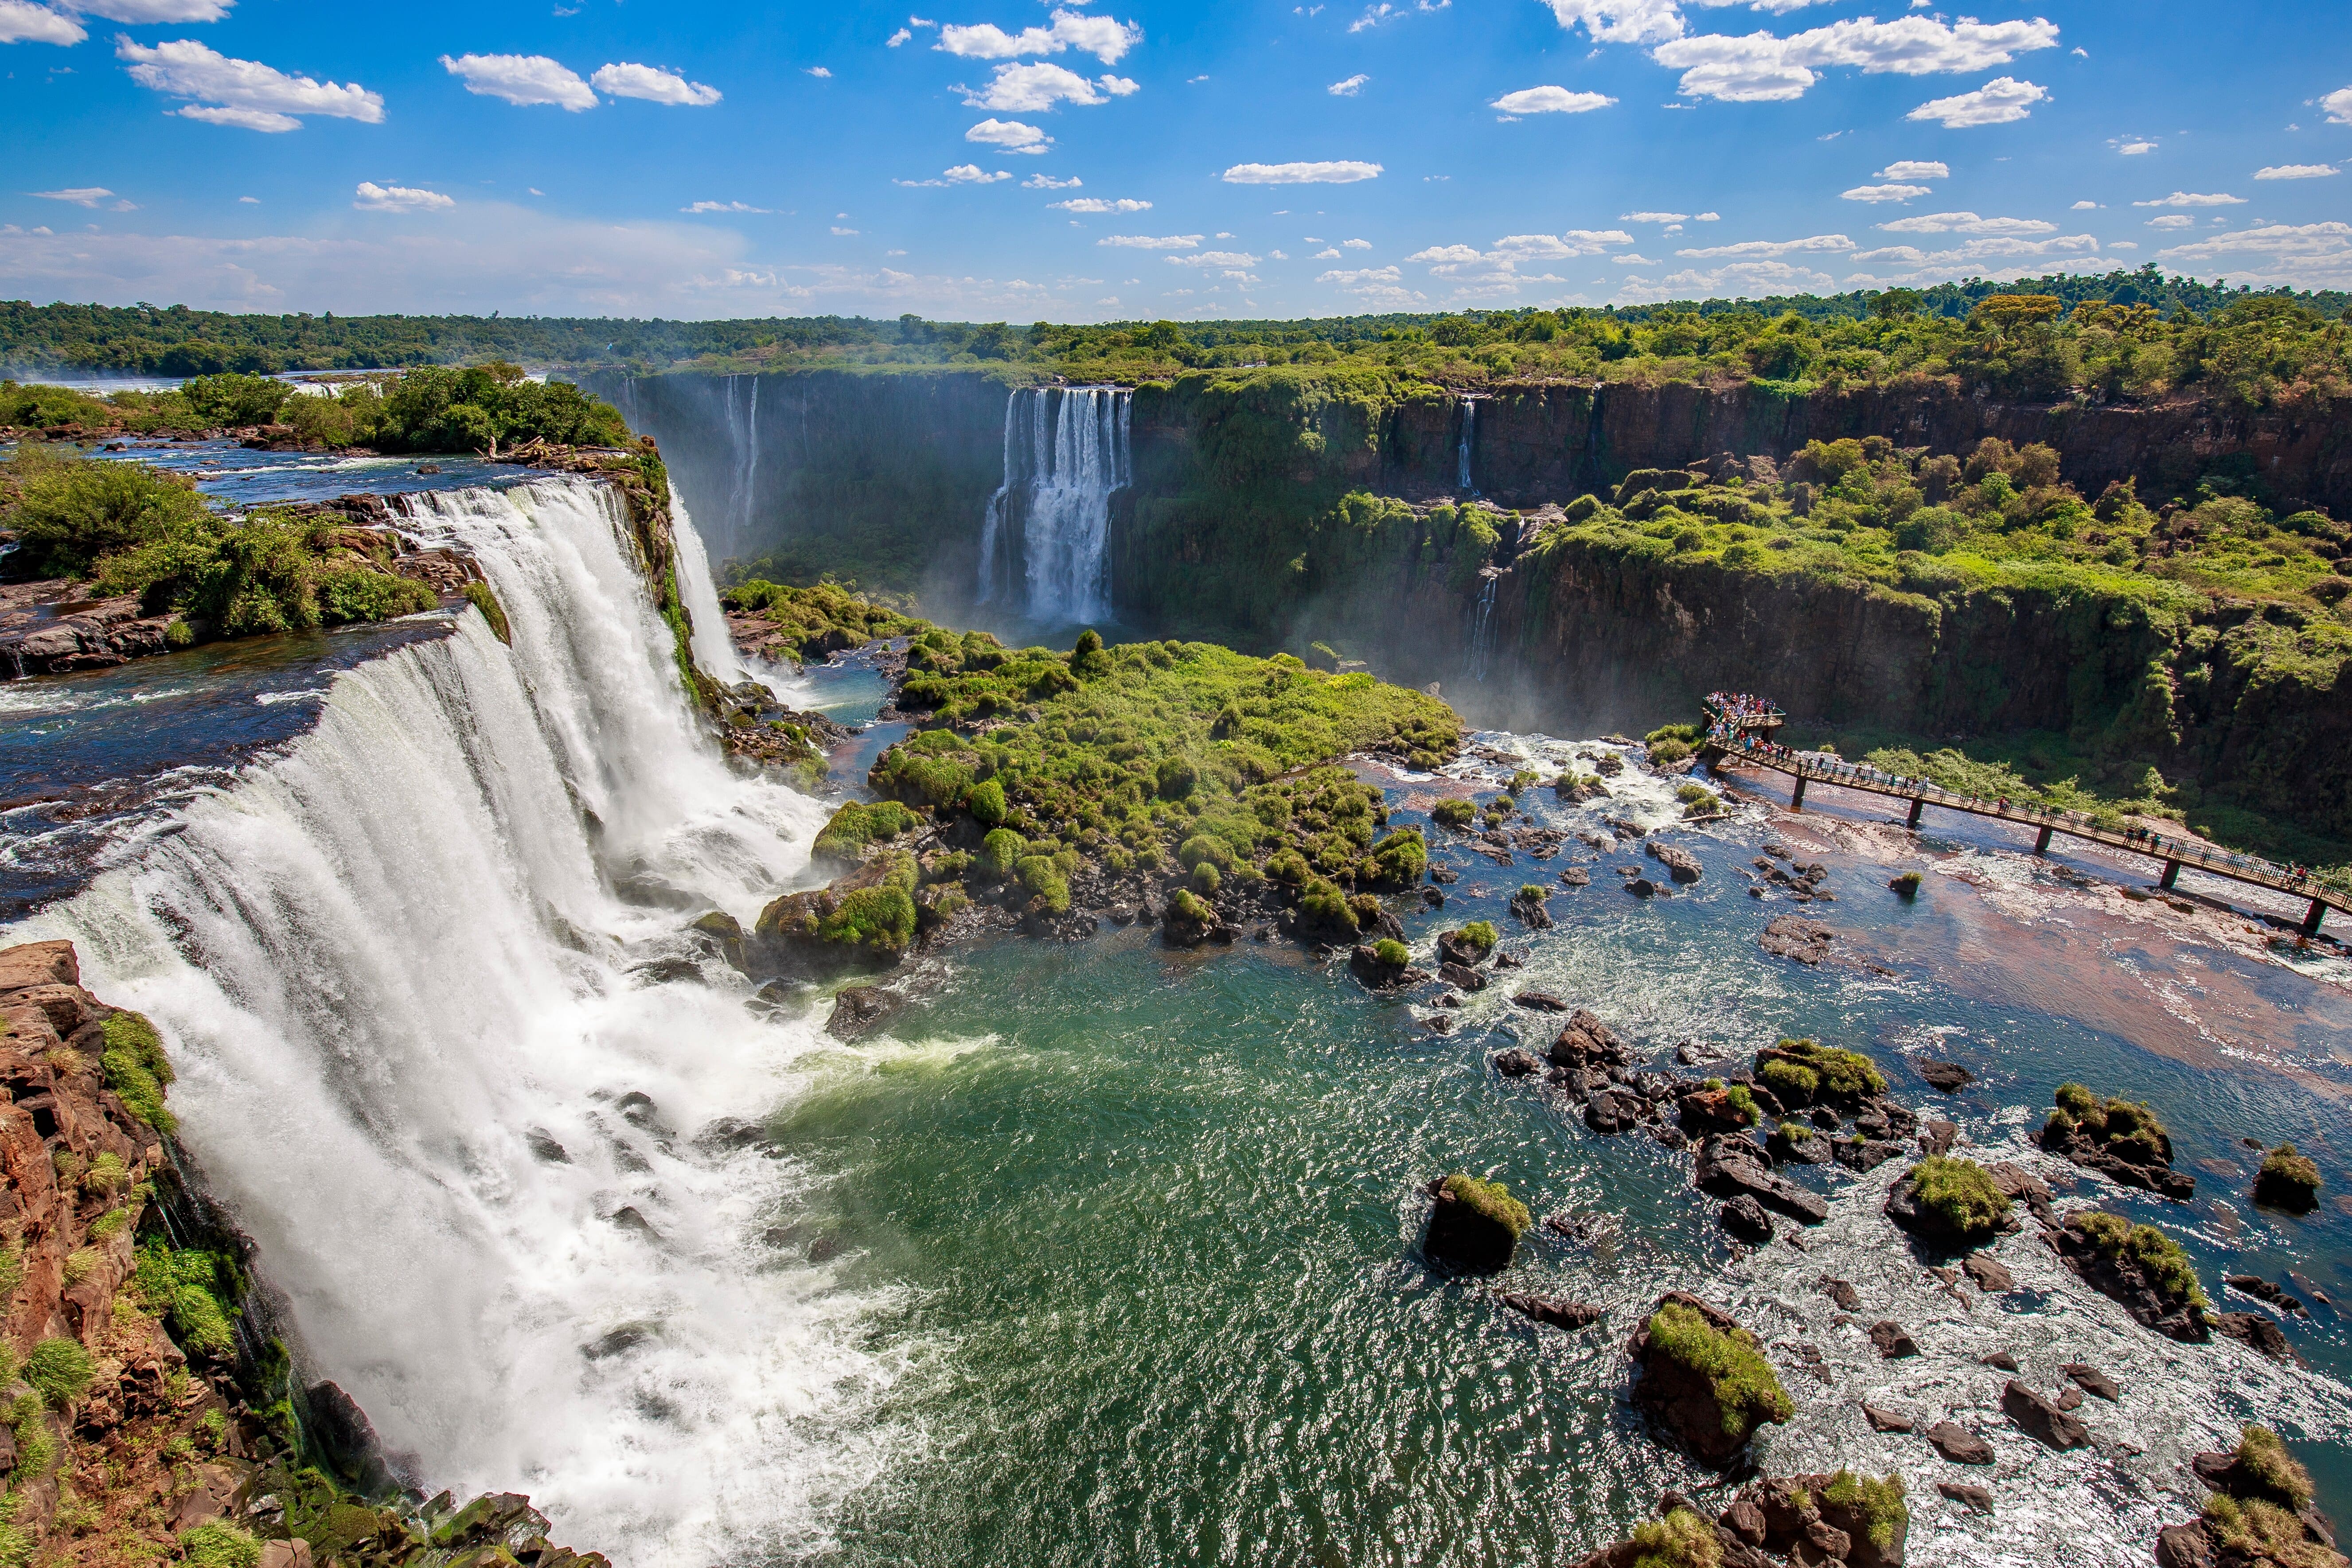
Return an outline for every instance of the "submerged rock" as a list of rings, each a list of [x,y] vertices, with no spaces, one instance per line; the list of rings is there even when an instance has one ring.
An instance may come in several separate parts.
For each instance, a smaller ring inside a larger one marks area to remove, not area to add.
[[[1952,1093],[1974,1081],[1974,1076],[1969,1069],[1957,1064],[1932,1060],[1922,1060],[1915,1065],[1919,1076],[1934,1089],[1943,1093]]]
[[[1759,941],[1767,952],[1815,967],[1827,959],[1836,934],[1829,928],[1798,915],[1780,915],[1769,923]]]
[[[1701,879],[1703,873],[1701,863],[1688,850],[1652,838],[1645,843],[1646,852],[1664,865],[1673,881],[1680,883],[1692,883]]]
[[[1581,1330],[1599,1321],[1603,1311],[1598,1306],[1572,1300],[1549,1299],[1525,1294],[1504,1292],[1498,1298],[1505,1305],[1536,1321],[1568,1331]]]
[[[2252,1192],[2255,1203],[2297,1214],[2308,1214],[2315,1207],[2321,1177],[2315,1162],[2298,1152],[2290,1142],[2271,1152],[2259,1171]]]

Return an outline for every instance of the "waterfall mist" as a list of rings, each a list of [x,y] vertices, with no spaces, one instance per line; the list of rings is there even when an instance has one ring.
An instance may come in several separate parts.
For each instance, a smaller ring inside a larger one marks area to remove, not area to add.
[[[1132,484],[1129,431],[1131,392],[1114,387],[1024,389],[1010,395],[1006,405],[1003,481],[990,500],[982,529],[977,603],[1005,602],[1034,621],[1060,625],[1106,620],[1111,612],[1108,547],[1112,494]]]
[[[816,1544],[826,1503],[879,1472],[890,1439],[856,1419],[891,1373],[859,1340],[860,1301],[761,1240],[816,1179],[752,1139],[708,1135],[721,1117],[757,1121],[793,1100],[818,1035],[810,1018],[747,1010],[748,983],[678,932],[693,910],[722,906],[748,922],[762,900],[803,876],[823,806],[782,786],[734,774],[689,719],[660,620],[631,561],[617,499],[587,480],[408,498],[404,528],[475,552],[514,627],[510,650],[468,609],[452,632],[338,675],[313,731],[189,806],[79,896],[11,934],[75,939],[91,986],[154,1017],[173,1047],[184,1140],[289,1300],[308,1373],[341,1383],[428,1491],[529,1490],[562,1529],[629,1566],[735,1561]],[[716,600],[687,528],[679,563],[697,609]]]

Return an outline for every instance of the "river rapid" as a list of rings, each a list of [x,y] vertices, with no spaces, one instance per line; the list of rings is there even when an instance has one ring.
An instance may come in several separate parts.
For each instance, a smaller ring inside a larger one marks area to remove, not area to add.
[[[1877,1212],[1900,1168],[1802,1173],[1833,1205],[1805,1247],[1732,1247],[1677,1154],[1638,1134],[1604,1140],[1543,1089],[1496,1076],[1491,1055],[1553,1032],[1507,996],[1531,986],[1591,1008],[1651,1058],[1740,1056],[1790,1034],[1872,1052],[1906,1104],[1958,1121],[1974,1153],[2032,1164],[2061,1192],[2162,1226],[2188,1247],[2219,1307],[2227,1272],[2352,1300],[2347,975],[2338,957],[2276,949],[2266,927],[2116,897],[2131,867],[2036,861],[1997,836],[1905,837],[1832,800],[1794,821],[1762,803],[1674,835],[1706,874],[1673,899],[1628,898],[1613,868],[1645,863],[1632,842],[1498,864],[1433,827],[1448,907],[1398,906],[1424,963],[1439,930],[1488,918],[1527,963],[1433,1034],[1425,1000],[1372,996],[1336,965],[1276,942],[1180,954],[1133,929],[1071,946],[1002,939],[927,958],[919,1002],[852,1045],[824,1035],[824,998],[754,991],[683,925],[809,883],[806,847],[832,804],[730,769],[690,721],[610,495],[566,478],[404,496],[403,528],[476,552],[514,625],[509,649],[470,611],[263,651],[194,650],[97,675],[0,688],[4,798],[92,801],[69,825],[23,804],[7,816],[8,942],[69,935],[99,994],[154,1016],[173,1047],[185,1144],[288,1299],[307,1366],[352,1392],[422,1489],[528,1490],[568,1541],[633,1568],[753,1563],[1481,1564],[1563,1560],[1621,1534],[1668,1487],[1713,1495],[1627,1405],[1624,1340],[1661,1289],[1689,1288],[1729,1308],[1762,1337],[1798,1408],[1759,1443],[1765,1468],[1899,1470],[1910,1487],[1914,1563],[2145,1563],[2155,1530],[2197,1507],[2185,1459],[2261,1418],[2294,1438],[2340,1512],[2351,1501],[2352,1352],[2331,1309],[2285,1327],[2311,1370],[2281,1367],[2231,1342],[2180,1347],[2141,1330],[2022,1235],[1995,1247],[2021,1287],[2001,1298],[1946,1285]],[[2025,1143],[2065,1079],[2154,1103],[2200,1189],[2187,1205],[2114,1190]],[[1455,1169],[1507,1180],[1538,1215],[1587,1215],[1580,1242],[1538,1230],[1499,1281],[1447,1280],[1417,1257],[1425,1183]],[[2094,1447],[2053,1455],[2005,1424],[1987,1353],[2006,1350],[2042,1388],[2079,1359],[2114,1373],[2125,1398],[2086,1409]],[[1748,898],[1741,872],[1771,841],[1830,866],[1834,956],[1816,970],[1765,954],[1756,936],[1788,903]],[[1618,745],[1491,732],[1441,776],[1376,771],[1396,818]],[[1530,791],[1533,819],[1577,835],[1675,823],[1672,785],[1629,764],[1610,800],[1575,808]],[[2251,1206],[2252,1137],[2315,1154],[2327,1185],[2320,1212],[2296,1220]],[[1982,1429],[2000,1463],[1967,1472],[1862,1420],[1859,1399]],[[856,662],[789,679],[791,700],[869,718],[880,685]],[[1596,1301],[1609,1315],[1579,1335],[1536,1325],[1498,1303],[1496,1286]],[[1522,882],[1553,885],[1551,930],[1524,931],[1505,908]],[[717,607],[700,551],[681,537],[682,591],[698,619]],[[1924,1353],[1882,1363],[1864,1333],[1881,1316],[1908,1327]],[[1967,1065],[1978,1083],[1941,1097],[1912,1069],[1921,1058]],[[1937,1497],[1939,1478],[1990,1487],[1990,1519]],[[1840,1321],[1822,1276],[1863,1293],[1861,1321]],[[1884,886],[1906,867],[1930,873],[1914,902]],[[887,731],[845,752],[845,788]],[[704,626],[698,657],[732,658]]]

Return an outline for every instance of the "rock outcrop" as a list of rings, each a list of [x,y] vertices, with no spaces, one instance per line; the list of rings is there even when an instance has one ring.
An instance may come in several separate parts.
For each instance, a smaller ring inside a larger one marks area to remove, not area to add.
[[[2211,1336],[2207,1300],[2189,1263],[2176,1244],[2151,1226],[2135,1226],[2122,1217],[2095,1210],[2070,1214],[2063,1226],[2045,1233],[2063,1262],[2086,1283],[2119,1302],[2141,1324],[2179,1342],[2203,1342]]]
[[[1532,1222],[1528,1211],[1502,1184],[1457,1173],[1432,1183],[1428,1190],[1433,1202],[1423,1243],[1424,1257],[1438,1267],[1464,1273],[1494,1273],[1510,1266],[1518,1240]]]
[[[1628,1349],[1640,1373],[1633,1399],[1701,1463],[1722,1468],[1742,1453],[1758,1426],[1788,1421],[1794,1408],[1755,1338],[1723,1311],[1688,1293],[1667,1292],[1632,1339]]]

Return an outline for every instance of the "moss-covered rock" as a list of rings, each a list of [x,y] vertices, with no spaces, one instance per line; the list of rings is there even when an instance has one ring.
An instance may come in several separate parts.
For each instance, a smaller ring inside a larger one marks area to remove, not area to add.
[[[1423,1245],[1424,1256],[1439,1267],[1474,1273],[1496,1273],[1510,1265],[1517,1242],[1533,1222],[1528,1209],[1502,1184],[1455,1173],[1433,1184],[1432,1194],[1434,1200]]]
[[[2316,1162],[2298,1152],[2291,1142],[2270,1152],[2257,1175],[2252,1193],[2257,1203],[2298,1214],[2307,1214],[2315,1207],[2321,1181]]]
[[[1787,1422],[1794,1406],[1753,1336],[1718,1310],[1684,1292],[1668,1292],[1636,1333],[1630,1348],[1641,1372],[1633,1398],[1705,1464],[1719,1468],[1738,1457],[1759,1425]]]
[[[1884,1211],[1899,1225],[1935,1240],[1957,1246],[1973,1246],[2015,1226],[2011,1197],[2000,1190],[1986,1169],[1973,1161],[1948,1156],[1933,1156],[1913,1166],[1889,1194]]]
[[[2194,1178],[2171,1169],[2173,1152],[2167,1129],[2150,1105],[2113,1098],[2103,1099],[2079,1083],[2060,1084],[2054,1094],[2056,1108],[2050,1114],[2039,1137],[2044,1149],[2125,1184],[2141,1187],[2181,1202],[2194,1194]]]

